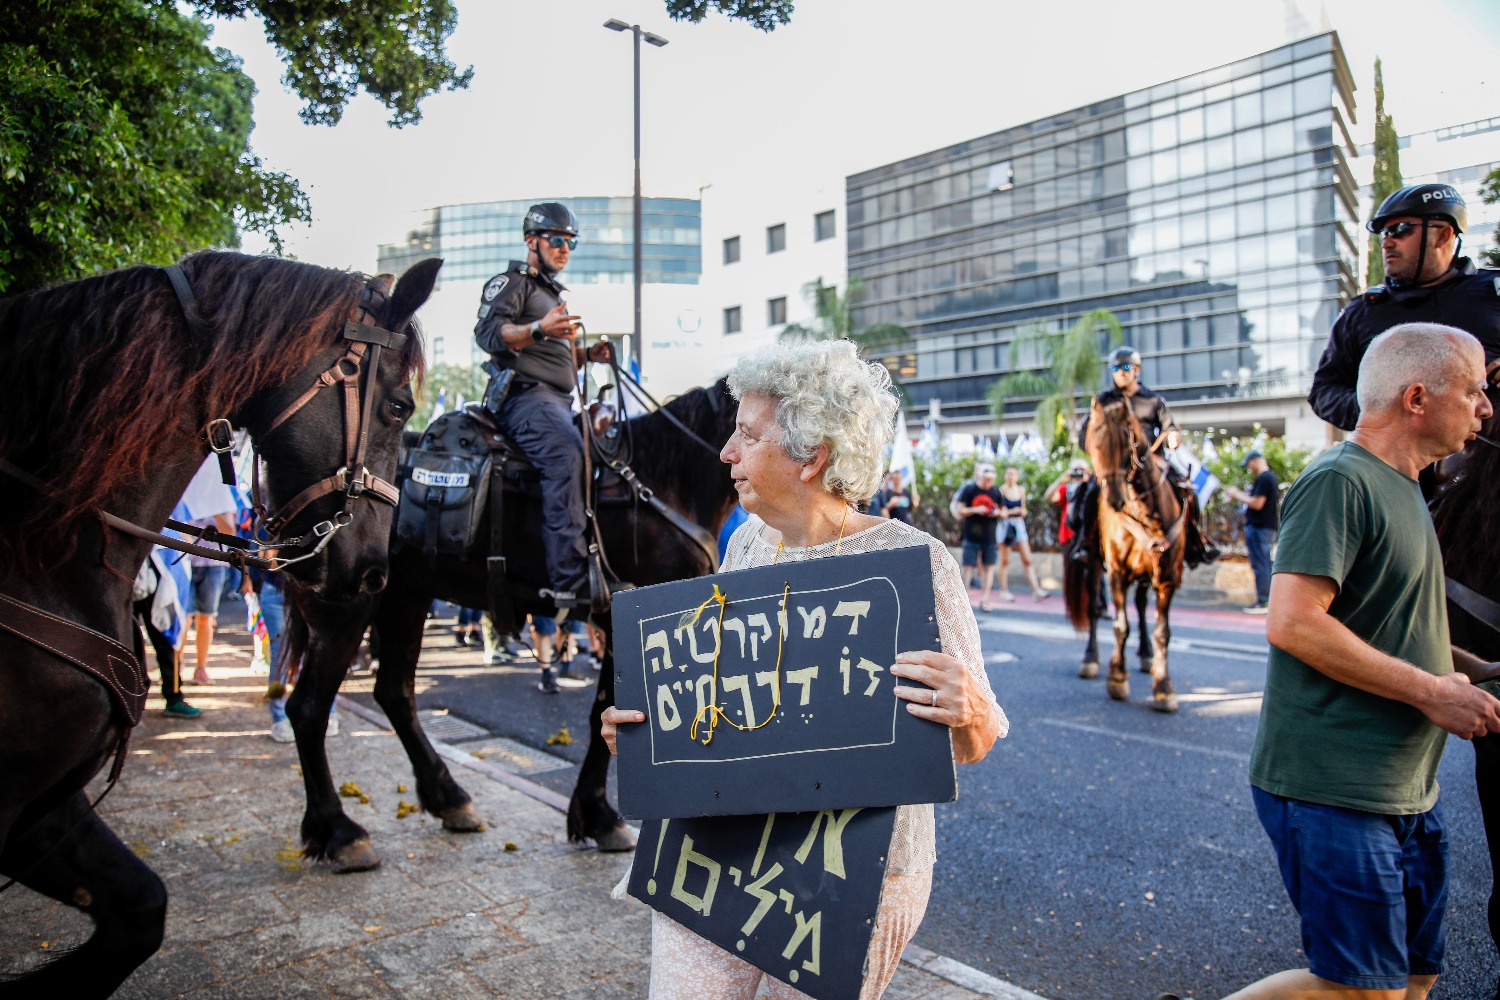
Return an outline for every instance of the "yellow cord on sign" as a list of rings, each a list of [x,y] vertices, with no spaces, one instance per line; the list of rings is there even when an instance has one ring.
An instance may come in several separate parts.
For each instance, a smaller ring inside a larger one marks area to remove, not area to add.
[[[773,704],[771,712],[764,720],[752,726],[737,723],[727,715],[717,702],[719,686],[719,657],[722,646],[722,627],[727,598],[715,583],[713,594],[700,605],[693,615],[688,627],[695,626],[702,612],[710,603],[717,602],[719,606],[718,627],[716,634],[711,691],[712,701],[701,708],[695,716],[690,729],[690,737],[697,742],[698,727],[707,712],[707,727],[705,737],[701,742],[705,747],[712,742],[715,728],[720,720],[739,730],[750,731],[761,728],[770,723],[778,714],[780,706],[780,674],[784,641],[786,630],[786,608],[789,592],[789,583],[784,586],[780,607],[777,657],[773,675]]]

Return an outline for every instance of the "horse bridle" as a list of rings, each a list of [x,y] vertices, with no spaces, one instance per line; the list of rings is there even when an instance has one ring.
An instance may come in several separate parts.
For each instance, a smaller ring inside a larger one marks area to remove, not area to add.
[[[195,538],[228,546],[228,551],[197,545],[145,528],[103,511],[101,517],[107,525],[123,532],[174,549],[225,562],[273,571],[316,556],[339,530],[352,522],[354,501],[363,497],[395,507],[399,499],[399,489],[370,472],[364,465],[382,349],[401,349],[408,337],[375,324],[373,310],[386,302],[386,293],[367,281],[361,291],[356,318],[346,321],[341,337],[350,343],[344,354],[271,422],[264,433],[268,435],[314,399],[323,387],[343,387],[343,420],[345,432],[345,464],[332,475],[301,490],[274,515],[261,497],[259,455],[252,456],[252,503],[261,520],[266,540],[246,540],[168,518],[166,526]],[[181,266],[173,264],[162,268],[172,287],[201,359],[205,361],[211,348],[210,333],[197,308],[197,302]],[[201,434],[211,452],[218,455],[226,486],[235,484],[231,457],[233,421],[225,416],[208,420]],[[289,523],[316,500],[340,492],[345,496],[342,510],[332,518],[318,523],[306,534],[289,538],[279,537]],[[251,554],[312,545],[308,552],[292,558]]]
[[[1124,421],[1131,468],[1127,474],[1117,462],[1113,471],[1103,476],[1106,482],[1120,480],[1127,505],[1131,500],[1142,501],[1143,496],[1155,492],[1165,478],[1165,470],[1157,470],[1154,481],[1150,482],[1144,490],[1137,489],[1133,481],[1136,475],[1155,468],[1151,458],[1168,436],[1164,433],[1160,434],[1155,442],[1145,450],[1144,461],[1141,453],[1144,433],[1127,400],[1124,406]],[[1178,516],[1170,526],[1163,524],[1160,510],[1153,513],[1159,523],[1163,538],[1141,539],[1147,542],[1149,548],[1162,550],[1170,549],[1181,533],[1186,521],[1188,506],[1184,500]],[[1136,517],[1122,510],[1121,514],[1132,533],[1139,535],[1142,530],[1149,531],[1151,527]]]

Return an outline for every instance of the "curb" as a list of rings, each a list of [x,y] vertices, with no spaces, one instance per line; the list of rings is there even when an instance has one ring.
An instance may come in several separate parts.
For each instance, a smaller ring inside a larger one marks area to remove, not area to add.
[[[966,965],[913,944],[908,944],[901,957],[904,962],[955,985],[1000,1000],[1045,1000],[1040,996]],[[446,760],[462,765],[566,815],[568,808],[568,799],[560,794],[456,747],[429,736],[429,741],[437,753]],[[340,695],[336,699],[336,707],[377,726],[390,729],[389,720],[381,710],[369,707]]]

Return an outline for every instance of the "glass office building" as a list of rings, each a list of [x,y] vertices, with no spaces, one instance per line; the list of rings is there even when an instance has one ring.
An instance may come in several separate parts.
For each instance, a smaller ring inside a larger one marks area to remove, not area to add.
[[[866,294],[855,325],[898,322],[914,336],[914,347],[901,366],[908,405],[922,412],[938,399],[944,421],[989,421],[985,390],[1000,374],[1044,363],[1029,346],[1012,364],[1012,342],[1031,329],[1061,330],[1090,309],[1111,309],[1144,359],[1144,381],[1171,401],[1179,421],[1192,424],[1194,403],[1263,400],[1257,419],[1276,433],[1278,408],[1305,395],[1332,321],[1357,287],[1360,239],[1351,137],[1353,82],[1336,35],[1328,33],[1220,67],[853,175],[847,179],[848,273],[863,280]],[[1035,398],[1008,401],[1006,417],[1031,413]]]
[[[483,281],[505,270],[509,261],[523,257],[525,250],[521,228],[525,211],[533,204],[546,201],[562,201],[577,215],[580,225],[580,243],[570,259],[565,279],[570,288],[588,284],[630,284],[633,272],[633,214],[631,197],[596,197],[564,198],[548,196],[533,199],[451,205],[427,210],[403,242],[378,247],[379,271],[399,274],[416,261],[436,255],[445,258],[439,281],[447,283]],[[690,199],[643,198],[643,284],[697,284],[701,270],[701,227],[700,202]]]

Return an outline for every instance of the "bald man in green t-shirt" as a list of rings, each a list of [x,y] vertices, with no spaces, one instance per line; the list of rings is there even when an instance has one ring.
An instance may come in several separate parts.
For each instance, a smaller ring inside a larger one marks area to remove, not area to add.
[[[1272,648],[1250,776],[1257,812],[1277,852],[1284,883],[1301,918],[1303,947],[1311,968],[1280,973],[1234,994],[1231,1000],[1263,1000],[1337,992],[1340,997],[1425,998],[1443,967],[1447,859],[1436,775],[1448,732],[1467,738],[1500,730],[1500,701],[1470,683],[1500,674],[1500,664],[1485,663],[1449,643],[1443,570],[1438,543],[1417,483],[1418,470],[1463,448],[1493,411],[1485,395],[1484,351],[1469,333],[1433,324],[1405,324],[1375,338],[1360,364],[1357,392],[1362,413],[1352,437],[1321,454],[1296,481],[1284,504],[1266,633]]]

